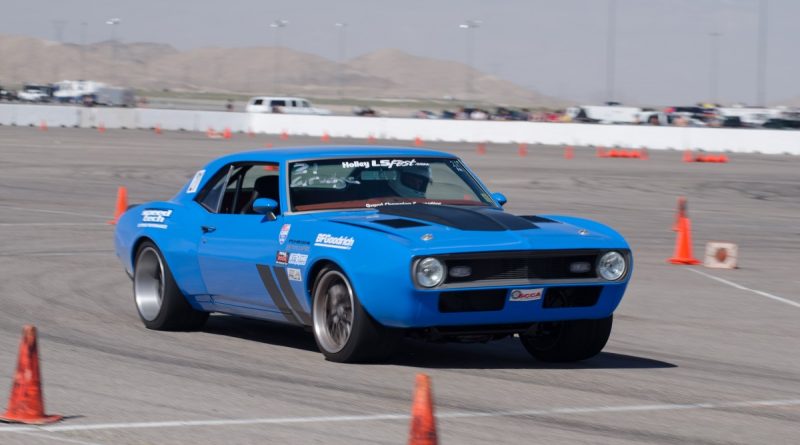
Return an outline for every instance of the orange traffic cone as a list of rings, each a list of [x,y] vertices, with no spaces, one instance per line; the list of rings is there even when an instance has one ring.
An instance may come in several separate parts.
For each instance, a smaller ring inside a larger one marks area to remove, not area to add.
[[[416,384],[414,397],[412,407],[412,415],[409,442],[408,445],[436,445],[438,442],[437,438],[435,417],[433,411],[433,400],[431,392],[429,375],[419,373],[416,377]]]
[[[283,130],[280,135],[280,139],[285,141],[289,139],[289,136],[287,130]]]
[[[690,149],[686,149],[684,152],[682,160],[683,162],[688,163],[694,162],[694,158],[693,157],[692,152]]]
[[[106,129],[106,128],[103,122],[100,122],[98,126],[98,132],[102,134],[103,133],[105,133]]]
[[[698,264],[701,262],[693,257],[691,235],[691,220],[685,216],[680,218],[678,225],[678,234],[676,240],[674,256],[667,261],[673,264],[690,265]]]
[[[330,142],[330,137],[328,133],[327,132],[323,132],[323,134],[321,137],[321,141],[324,142]]]
[[[48,415],[44,414],[44,408],[38,352],[36,328],[27,324],[23,329],[23,334],[19,349],[18,362],[7,410],[0,420],[6,422],[30,424],[46,424],[56,422],[64,418],[59,415]]]
[[[265,143],[264,147],[267,148],[272,148],[273,146],[274,145],[270,142],[266,142],[268,143]]]
[[[160,124],[156,124],[156,125],[154,128],[154,132],[156,135],[160,135],[162,134],[162,130]]]
[[[223,138],[226,139],[231,139],[232,137],[232,133],[230,129],[231,128],[226,127],[223,132]]]
[[[639,158],[643,160],[647,160],[649,159],[649,155],[646,147],[642,147],[639,151]]]
[[[522,143],[518,144],[518,156],[523,157],[527,156],[528,153],[526,144]]]
[[[118,189],[116,207],[113,219],[108,221],[108,223],[113,225],[117,223],[122,214],[126,211],[128,206],[127,199],[127,188],[121,185]]]
[[[417,136],[414,141],[414,146],[419,147],[423,145],[423,143],[422,139],[418,136]]]
[[[480,155],[485,155],[486,153],[486,144],[484,143],[479,143],[477,146],[477,154]]]
[[[596,149],[596,157],[601,158],[607,157],[604,147],[600,146],[599,145]]]
[[[368,143],[372,144],[376,142],[376,138],[370,133],[368,137]]]
[[[41,120],[39,128],[42,131],[47,131],[48,127],[46,122],[45,120]]]
[[[570,160],[574,158],[574,150],[572,146],[566,146],[564,152],[564,158],[568,160]]]

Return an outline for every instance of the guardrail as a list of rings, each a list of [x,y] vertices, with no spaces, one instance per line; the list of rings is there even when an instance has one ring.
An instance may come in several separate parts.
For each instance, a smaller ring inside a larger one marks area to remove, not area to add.
[[[788,153],[800,156],[800,131],[785,130],[647,126],[643,125],[611,125],[506,121],[433,120],[418,119],[344,116],[317,116],[136,108],[116,108],[15,104],[0,104],[0,125],[35,126],[45,123],[48,127],[92,127],[144,129],[159,127],[164,130],[205,131],[209,129],[220,131],[227,128],[234,132],[246,132],[316,136],[327,134],[332,137],[366,138],[373,137],[385,140],[412,140],[487,143],[515,143],[638,148],[659,149],[700,149],[710,151],[757,152],[772,154]]]

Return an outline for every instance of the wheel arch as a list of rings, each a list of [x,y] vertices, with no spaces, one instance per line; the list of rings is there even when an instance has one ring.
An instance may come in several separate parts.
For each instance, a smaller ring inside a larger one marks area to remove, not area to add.
[[[306,296],[310,308],[313,304],[313,291],[318,277],[322,270],[327,266],[335,266],[347,276],[347,274],[344,270],[341,265],[330,259],[320,259],[315,262],[312,265],[309,269],[306,282]]]
[[[130,262],[133,266],[132,270],[135,266],[135,263],[137,254],[140,247],[143,243],[148,241],[155,245],[158,249],[157,243],[153,239],[145,235],[138,237],[132,245]]]

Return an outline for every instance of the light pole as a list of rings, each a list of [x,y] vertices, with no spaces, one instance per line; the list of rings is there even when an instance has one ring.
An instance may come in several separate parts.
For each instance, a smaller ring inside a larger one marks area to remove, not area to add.
[[[347,23],[342,22],[338,22],[333,25],[338,29],[338,62],[337,85],[337,96],[342,99],[342,92],[344,77],[344,62],[346,55],[346,35]]]
[[[757,67],[757,106],[766,106],[766,51],[767,47],[768,5],[767,0],[759,0],[758,8],[759,12],[758,17],[759,21],[758,30],[758,44]]]
[[[64,27],[67,22],[63,20],[55,20],[52,22],[54,29],[55,39],[59,44],[63,44],[63,33]],[[59,60],[55,60],[53,68],[53,76],[57,81],[60,76],[59,71]]]
[[[112,73],[111,77],[113,81],[117,81],[116,74],[118,54],[118,46],[116,29],[121,23],[121,18],[112,18],[105,21],[106,24],[111,26],[112,55]]]
[[[616,30],[616,0],[608,0],[607,23],[607,41],[606,54],[607,58],[606,63],[606,92],[607,102],[611,102],[614,100],[615,74]]]
[[[710,38],[710,47],[711,51],[710,58],[709,83],[709,98],[712,103],[716,104],[718,100],[718,83],[719,61],[719,44],[718,40],[721,35],[719,32],[712,32],[708,34]]]
[[[80,63],[81,65],[80,70],[80,80],[86,80],[85,66],[86,38],[88,23],[84,21],[80,23],[81,27],[80,40],[81,45],[80,58]]]
[[[473,71],[472,67],[473,61],[473,52],[474,38],[473,34],[475,29],[479,28],[482,22],[479,20],[466,20],[465,22],[458,25],[460,29],[466,30],[465,51],[465,96],[469,97],[473,92]]]
[[[269,26],[275,30],[275,42],[276,56],[275,69],[273,75],[273,89],[276,95],[277,94],[279,83],[279,79],[281,68],[281,39],[280,37],[281,29],[286,27],[290,23],[286,20],[279,19],[272,22]]]

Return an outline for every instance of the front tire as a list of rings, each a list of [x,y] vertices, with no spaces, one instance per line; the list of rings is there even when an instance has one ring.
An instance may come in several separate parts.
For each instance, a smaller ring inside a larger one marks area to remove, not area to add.
[[[392,354],[399,332],[380,325],[364,310],[347,277],[342,270],[334,266],[327,266],[318,274],[314,284],[312,316],[314,336],[319,349],[328,361],[352,363],[380,360]]]
[[[613,315],[606,318],[593,320],[575,320],[539,323],[527,332],[519,337],[526,350],[536,359],[545,362],[571,362],[583,360],[593,357],[601,352],[609,338],[613,322]]]
[[[146,240],[140,246],[136,256],[133,279],[133,287],[134,299],[140,319],[148,329],[172,331],[197,330],[204,325],[209,315],[207,312],[198,311],[192,308],[178,287],[162,254],[156,245]]]

